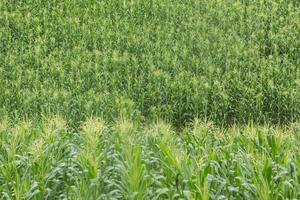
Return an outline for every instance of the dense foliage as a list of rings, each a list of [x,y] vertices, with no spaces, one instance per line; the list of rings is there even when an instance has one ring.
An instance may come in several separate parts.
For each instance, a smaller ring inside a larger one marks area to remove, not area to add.
[[[81,199],[85,200],[106,199],[251,199],[300,199],[300,4],[298,0],[113,0],[0,0],[0,199]]]
[[[234,122],[242,123],[250,121],[258,122],[279,123],[289,122],[299,118],[300,114],[300,38],[300,15],[299,0],[289,0],[202,1],[146,0],[101,1],[97,0],[63,1],[27,0],[23,1],[0,0],[0,115],[8,115],[13,118],[26,117],[37,119],[44,115],[55,113],[61,115],[71,123],[79,122],[89,116],[100,116],[109,121],[121,115],[136,121],[151,121],[159,118],[168,120],[179,126],[195,117],[206,118],[220,124],[226,124]]]
[[[100,119],[90,119],[83,123],[79,132],[70,132],[64,121],[59,116],[41,123],[37,126],[27,121],[19,123],[13,126],[6,122],[1,122],[0,133],[0,141],[2,145],[0,149],[0,199],[101,199],[248,199],[300,199],[300,124],[294,124],[287,130],[265,127],[257,127],[231,128],[225,132],[217,129],[209,123],[201,123],[196,120],[190,127],[185,129],[177,135],[168,124],[159,122],[140,129],[134,123],[127,120],[119,120],[114,126],[108,126]]]

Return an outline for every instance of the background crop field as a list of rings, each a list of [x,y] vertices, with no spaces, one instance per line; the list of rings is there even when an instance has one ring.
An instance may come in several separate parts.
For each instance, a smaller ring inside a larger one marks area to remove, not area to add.
[[[76,123],[90,116],[100,116],[110,121],[121,115],[125,115],[133,120],[148,121],[159,118],[170,121],[177,126],[181,126],[195,117],[207,118],[219,124],[240,123],[251,121],[259,123],[284,123],[300,118],[300,9],[298,0],[208,1],[137,0],[109,1],[88,0],[72,1],[17,1],[1,0],[0,7],[0,98],[1,113],[15,118],[27,116],[33,118],[54,113],[59,114],[72,123]]]
[[[153,199],[267,199],[300,199],[300,0],[49,0],[0,0],[0,200],[47,199],[128,199],[132,200]]]

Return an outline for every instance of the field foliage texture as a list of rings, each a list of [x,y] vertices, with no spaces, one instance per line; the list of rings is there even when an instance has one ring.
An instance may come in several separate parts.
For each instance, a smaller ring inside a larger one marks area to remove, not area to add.
[[[284,130],[279,128],[246,126],[242,128],[233,127],[225,131],[220,130],[210,123],[196,120],[179,133],[174,131],[169,123],[157,122],[141,128],[133,122],[123,119],[118,120],[114,125],[108,125],[101,119],[92,118],[82,123],[80,131],[76,132],[69,131],[66,122],[58,116],[35,125],[26,120],[14,125],[3,121],[0,128],[0,141],[2,145],[0,149],[0,199],[80,199],[84,200],[107,199],[204,199],[267,199],[271,200],[282,199],[300,199],[300,143],[300,124],[294,124]]]
[[[145,0],[21,0],[0,0],[0,200],[78,199],[86,200],[107,199],[197,199],[201,200],[214,199],[300,199],[300,0]]]
[[[109,121],[123,115],[130,119],[141,122],[162,119],[167,120],[180,127],[194,118],[207,118],[219,124],[245,123],[249,121],[260,123],[283,123],[294,121],[300,117],[300,16],[299,0],[246,0],[242,1],[206,0],[177,1],[171,0],[124,0],[100,1],[96,0],[62,1],[54,1],[32,0],[18,1],[0,0],[0,111],[2,115],[8,115],[14,118],[30,117],[36,119],[53,113],[60,114],[70,123],[77,124],[88,116],[99,116]]]

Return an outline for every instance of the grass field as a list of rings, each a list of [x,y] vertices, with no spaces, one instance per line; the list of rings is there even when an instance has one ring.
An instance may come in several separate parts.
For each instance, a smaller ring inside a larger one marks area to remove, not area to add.
[[[300,119],[300,4],[298,0],[191,0],[187,1],[171,0],[76,0],[51,0],[0,0],[0,195],[0,199],[300,199],[299,123]]]

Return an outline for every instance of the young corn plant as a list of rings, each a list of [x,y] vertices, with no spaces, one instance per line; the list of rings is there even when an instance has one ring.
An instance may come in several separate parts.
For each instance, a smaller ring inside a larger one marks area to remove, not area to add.
[[[101,163],[103,158],[102,151],[102,146],[101,135],[105,128],[105,122],[101,119],[89,118],[83,124],[80,136],[82,141],[81,148],[77,158],[82,171],[82,179],[78,180],[78,184],[75,186],[76,190],[75,189],[76,196],[82,199],[95,199],[99,198],[103,189],[103,183],[102,176]]]

